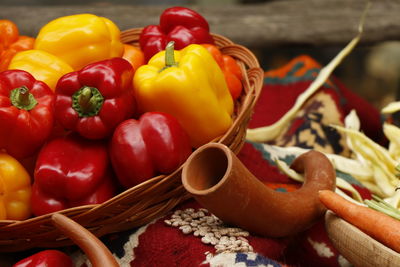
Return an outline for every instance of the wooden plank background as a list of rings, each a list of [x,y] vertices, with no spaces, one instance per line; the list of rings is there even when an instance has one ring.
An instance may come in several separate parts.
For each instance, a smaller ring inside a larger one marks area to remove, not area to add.
[[[341,45],[345,44],[355,35],[359,19],[366,4],[366,0],[281,0],[277,1],[270,1],[260,4],[206,5],[188,6],[200,12],[209,22],[212,32],[223,34],[237,43],[253,48],[282,45],[310,45],[314,46]],[[106,2],[100,5],[42,5],[16,6],[0,5],[0,18],[10,19],[17,23],[20,28],[22,34],[34,36],[44,24],[57,17],[67,15],[87,12],[110,18],[123,30],[130,28],[141,27],[151,24],[157,24],[159,15],[167,7],[163,5],[135,5],[111,4]],[[373,0],[366,20],[365,31],[361,44],[369,44],[383,41],[400,39],[400,0]]]

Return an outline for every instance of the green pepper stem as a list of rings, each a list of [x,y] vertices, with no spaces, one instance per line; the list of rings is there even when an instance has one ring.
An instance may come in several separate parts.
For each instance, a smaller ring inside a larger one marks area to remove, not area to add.
[[[90,88],[88,87],[84,87],[81,92],[81,93],[78,98],[78,102],[84,112],[86,112],[92,108],[94,103],[92,102],[94,102],[92,97],[93,95]]]
[[[78,113],[80,117],[94,116],[98,114],[102,106],[104,99],[98,89],[93,87],[84,86],[80,89],[74,93],[72,106]]]
[[[176,65],[176,63],[174,57],[174,41],[170,41],[167,45],[165,49],[165,66],[167,67],[171,67]]]
[[[29,105],[30,102],[29,97],[29,91],[27,87],[25,86],[23,86],[19,88],[18,102],[22,105],[27,106],[25,105]]]
[[[34,108],[37,104],[37,102],[33,95],[29,92],[29,90],[26,86],[22,86],[12,90],[10,93],[10,99],[12,104],[16,107],[20,109],[28,110],[28,111]]]

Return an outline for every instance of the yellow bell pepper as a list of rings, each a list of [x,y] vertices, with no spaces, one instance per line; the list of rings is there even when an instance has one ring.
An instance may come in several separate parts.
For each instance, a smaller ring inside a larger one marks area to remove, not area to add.
[[[37,80],[43,81],[45,83],[54,91],[59,78],[65,74],[73,71],[73,69],[66,63],[57,57],[44,51],[38,50],[28,50],[21,52],[17,53],[12,59],[7,69],[17,69],[26,71],[30,73]]]
[[[57,56],[63,60],[75,70],[79,70],[90,63],[114,57],[121,57],[124,51],[123,44],[120,40],[120,30],[111,20],[91,14],[78,14],[76,15],[64,16],[51,21],[41,28],[36,38],[35,44],[35,48],[46,51]]]
[[[166,112],[178,119],[178,120],[189,136],[193,147],[198,147],[224,134],[232,124],[233,101],[222,72],[210,53],[202,45],[192,44],[179,51],[174,51],[172,42],[167,45],[166,50],[158,53],[149,60],[148,64],[140,67],[136,72],[134,78],[134,84],[136,99],[141,112],[153,111]]]
[[[31,216],[31,207],[30,203],[31,191],[31,183],[30,176],[22,165],[15,159],[11,156],[5,153],[0,151],[0,220],[24,220]]]

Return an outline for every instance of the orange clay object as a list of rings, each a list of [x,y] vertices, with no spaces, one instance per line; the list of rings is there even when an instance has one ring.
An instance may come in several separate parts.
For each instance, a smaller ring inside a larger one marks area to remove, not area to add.
[[[54,225],[68,237],[78,246],[83,250],[90,261],[93,267],[119,267],[118,263],[112,254],[104,244],[95,236],[89,231],[85,228],[76,222],[69,218],[59,213],[54,213],[51,218]]]
[[[283,237],[296,234],[308,228],[320,218],[325,212],[327,208],[318,200],[318,191],[325,189],[335,190],[336,177],[334,169],[328,158],[320,152],[312,150],[301,155],[294,160],[291,167],[305,176],[305,181],[299,189],[289,192],[282,192],[276,191],[266,186],[255,177],[251,173],[229,148],[219,143],[208,143],[193,152],[184,165],[182,172],[182,183],[185,188],[200,204],[227,224],[235,225],[256,234],[271,237]]]

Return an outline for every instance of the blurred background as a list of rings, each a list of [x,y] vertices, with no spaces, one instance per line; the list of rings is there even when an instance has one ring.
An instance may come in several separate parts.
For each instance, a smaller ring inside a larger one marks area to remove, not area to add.
[[[164,7],[179,5],[192,7],[209,20],[211,31],[222,34],[236,42],[244,45],[256,54],[264,70],[280,67],[293,58],[301,54],[308,54],[325,66],[356,34],[357,25],[366,1],[326,0],[277,0],[273,1],[261,0],[168,0],[164,1],[154,0],[116,0],[112,1],[98,0],[0,0],[0,18],[11,19],[19,25],[22,34],[34,36],[45,22],[57,16],[75,13],[91,12],[110,17],[122,30],[132,27],[139,27],[157,23],[158,16]],[[380,109],[388,103],[400,98],[400,43],[399,20],[390,22],[390,16],[400,10],[398,1],[381,0],[372,2],[371,17],[366,20],[365,28],[371,27],[370,32],[366,31],[362,42],[341,64],[333,73],[349,88]],[[383,1],[386,6],[382,6]]]

